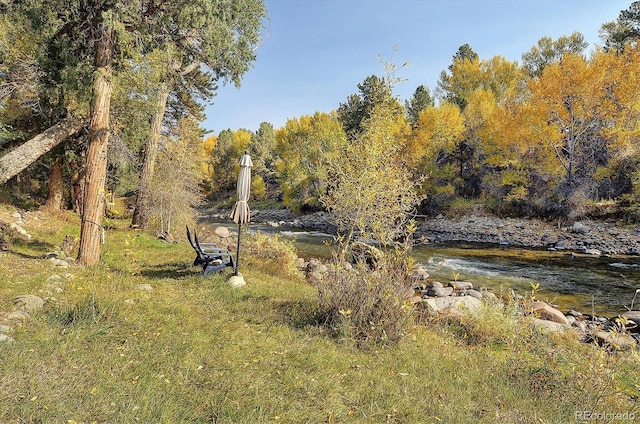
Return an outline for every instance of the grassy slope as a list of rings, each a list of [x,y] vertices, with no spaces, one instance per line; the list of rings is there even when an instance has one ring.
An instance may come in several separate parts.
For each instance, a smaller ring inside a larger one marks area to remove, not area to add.
[[[73,280],[65,280],[64,292],[13,333],[14,343],[0,343],[0,423],[71,423],[75,422],[122,423],[255,423],[268,422],[303,423],[558,422],[574,422],[575,411],[640,414],[639,406],[631,398],[640,396],[637,356],[610,356],[602,350],[564,338],[545,337],[492,309],[480,318],[461,322],[433,321],[417,327],[397,346],[357,350],[349,342],[332,340],[315,320],[315,289],[298,278],[282,274],[279,258],[265,259],[245,254],[241,267],[248,286],[234,290],[225,283],[228,273],[205,278],[189,266],[194,254],[186,243],[170,245],[124,229],[108,230],[103,264],[90,270],[72,266]],[[40,258],[68,234],[77,234],[78,224],[71,216],[52,218],[29,227],[35,241],[15,244],[11,252],[0,255],[0,311],[12,310],[11,297],[22,294],[38,294],[51,274],[62,274]],[[138,290],[139,284],[151,284],[153,291]]]

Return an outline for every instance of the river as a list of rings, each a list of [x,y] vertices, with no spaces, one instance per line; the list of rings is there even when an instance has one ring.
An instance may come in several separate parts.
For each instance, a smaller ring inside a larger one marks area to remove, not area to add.
[[[564,310],[574,309],[586,313],[595,313],[614,316],[627,310],[631,304],[636,289],[640,288],[640,258],[627,256],[614,257],[582,255],[551,251],[466,245],[452,245],[430,244],[417,246],[413,250],[413,255],[418,262],[425,265],[432,278],[445,283],[455,280],[472,282],[475,288],[486,288],[497,294],[509,294],[512,290],[517,294],[523,295],[531,293],[533,285],[540,285],[535,297],[549,302]],[[278,233],[285,239],[293,241],[299,256],[306,258],[315,257],[330,257],[332,235],[315,231],[306,231],[251,223],[248,230],[252,232]],[[635,310],[640,302],[640,295],[635,304]]]

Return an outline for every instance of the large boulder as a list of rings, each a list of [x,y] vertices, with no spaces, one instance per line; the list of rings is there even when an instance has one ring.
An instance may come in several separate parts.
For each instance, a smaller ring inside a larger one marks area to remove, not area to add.
[[[541,329],[551,333],[559,333],[564,331],[570,328],[570,326],[566,325],[556,322],[548,320],[537,318],[533,318],[532,322],[533,326]]]
[[[572,232],[580,234],[585,234],[589,232],[590,232],[590,227],[586,226],[587,225],[580,223],[582,222],[575,222],[571,228]]]
[[[535,301],[526,305],[526,311],[531,314],[541,319],[558,323],[564,325],[568,326],[571,324],[569,322],[562,312],[546,303],[542,301]]]
[[[627,334],[612,332],[602,331],[598,331],[595,335],[595,339],[598,344],[610,347],[612,347],[616,350],[629,350],[637,344],[634,338]]]
[[[228,228],[224,226],[219,226],[215,228],[214,233],[221,238],[226,238],[230,237],[230,232]]]
[[[440,313],[440,312],[453,308],[463,311],[478,311],[482,305],[482,301],[476,298],[469,296],[460,296],[456,297],[444,297],[428,298],[422,301],[433,311]]]
[[[631,310],[633,311],[627,311],[621,314],[622,316],[627,318],[628,320],[633,321],[636,325],[640,326],[640,311],[636,310]]]

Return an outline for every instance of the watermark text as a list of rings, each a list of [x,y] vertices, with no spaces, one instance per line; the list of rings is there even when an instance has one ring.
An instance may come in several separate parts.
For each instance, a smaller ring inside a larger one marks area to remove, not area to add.
[[[632,412],[599,412],[589,411],[583,410],[585,411],[575,411],[574,418],[576,421],[585,422],[594,422],[603,421],[607,422],[624,421],[635,421],[636,417],[636,414]]]

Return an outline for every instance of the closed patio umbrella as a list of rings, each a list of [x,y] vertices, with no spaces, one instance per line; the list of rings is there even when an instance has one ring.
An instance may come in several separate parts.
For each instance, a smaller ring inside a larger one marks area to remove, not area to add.
[[[240,241],[241,225],[250,222],[250,210],[248,205],[248,201],[250,193],[251,179],[251,167],[253,166],[251,158],[246,150],[240,161],[240,169],[237,184],[237,200],[232,211],[230,216],[234,222],[238,224],[238,240],[234,274],[238,276],[238,269],[240,246]]]

